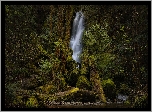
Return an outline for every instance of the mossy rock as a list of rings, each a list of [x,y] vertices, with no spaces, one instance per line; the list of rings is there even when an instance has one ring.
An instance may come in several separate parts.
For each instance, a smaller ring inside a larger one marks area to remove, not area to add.
[[[81,89],[91,90],[91,85],[87,78],[83,75],[81,75],[78,79],[77,84],[76,82],[76,87],[80,88]]]
[[[102,81],[102,85],[104,92],[105,96],[112,100],[114,100],[116,97],[116,86],[114,82],[110,79],[106,79],[108,80],[104,80]]]

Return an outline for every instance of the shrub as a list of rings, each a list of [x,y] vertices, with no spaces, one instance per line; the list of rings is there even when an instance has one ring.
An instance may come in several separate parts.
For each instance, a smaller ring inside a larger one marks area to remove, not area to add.
[[[60,87],[61,91],[64,91],[66,89],[67,85],[64,78],[60,78],[60,84],[59,89]]]
[[[133,108],[147,108],[148,104],[148,96],[146,95],[144,95],[140,97],[138,95],[135,99],[135,101],[133,105]]]
[[[55,94],[53,93],[57,92],[57,87],[53,86],[55,85],[50,85],[46,84],[46,85],[38,87],[37,90],[37,92],[47,94]]]
[[[32,89],[36,89],[34,88],[38,87],[38,82],[36,78],[32,77],[33,78],[27,78],[23,79],[21,84],[22,86],[22,88],[31,90]]]
[[[111,98],[109,99],[114,100],[116,96],[116,86],[112,80],[110,79],[106,80],[103,80],[102,82],[102,86],[106,97]]]
[[[16,92],[19,88],[20,90],[19,86],[20,87],[18,83],[13,83],[11,84],[6,84],[5,87],[5,107],[7,108],[11,107],[15,107],[17,105],[13,103],[15,102],[13,101],[15,101],[17,97]]]
[[[130,90],[129,86],[125,84],[121,84],[119,90],[117,92],[124,95],[129,95]]]
[[[28,99],[26,103],[26,106],[29,108],[33,108],[38,107],[38,103],[37,99],[33,96],[29,98]]]
[[[23,97],[21,96],[16,96],[16,98],[13,102],[13,106],[19,108],[25,107],[25,102],[24,104]]]
[[[128,104],[129,106],[130,102],[129,99],[128,101],[127,99],[124,103],[124,104]]]

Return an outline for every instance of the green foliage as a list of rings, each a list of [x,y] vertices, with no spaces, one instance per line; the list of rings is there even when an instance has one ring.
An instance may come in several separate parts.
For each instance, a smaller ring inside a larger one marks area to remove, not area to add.
[[[21,81],[22,88],[27,89],[34,89],[39,86],[39,80],[37,80],[37,78],[33,76],[32,78],[27,78]],[[32,82],[32,83],[31,84],[31,82]]]
[[[76,87],[80,88],[81,89],[85,89],[90,90],[91,88],[90,82],[88,80],[85,76],[81,75],[78,79],[77,84],[76,82]]]
[[[76,86],[76,85],[79,75],[77,70],[73,71],[71,71],[76,73],[71,73],[67,74],[69,73],[65,74],[64,73],[65,81],[66,81],[68,85],[72,86]],[[72,80],[71,81],[71,79],[72,79]]]
[[[50,85],[46,84],[46,85],[41,86],[37,88],[37,92],[41,93],[45,94],[43,93],[48,94],[55,94],[53,93],[57,92],[57,87],[53,86],[55,85]]]
[[[123,103],[129,105],[131,103],[129,102],[131,101],[127,100]]]
[[[23,90],[22,92],[21,86],[19,82],[15,82],[17,83],[14,83],[6,85],[5,90],[5,107],[8,108],[21,108],[25,107],[25,104],[26,98],[23,98],[27,96],[27,97],[31,95],[30,94],[29,91]]]
[[[133,105],[133,108],[147,108],[148,106],[148,96],[146,95],[142,95],[144,96],[137,96],[135,99],[135,101]]]
[[[18,83],[13,83],[11,84],[6,84],[5,87],[5,106],[8,107],[13,107],[14,106],[13,102],[16,98],[16,92],[18,88],[19,90],[18,86],[19,87]]]
[[[47,60],[41,60],[40,64],[39,64],[41,72],[46,74],[50,72],[52,68],[53,64],[52,66],[52,63]]]
[[[101,26],[98,24],[93,25],[87,29],[84,33],[83,41],[84,45],[82,56],[82,62],[83,68],[82,68],[84,73],[86,73],[86,68],[89,64],[89,66],[94,66],[98,68],[98,70],[105,72],[108,67],[109,69],[109,66],[108,65],[112,63],[112,61],[116,58],[114,54],[112,54],[110,49],[110,45],[112,41],[112,39],[108,36],[107,31],[108,24],[105,20],[104,22],[106,23],[102,26]],[[99,74],[101,74],[100,72]]]
[[[5,52],[5,56],[6,56],[5,60],[6,64],[5,62],[6,71],[5,71],[7,79],[10,79],[7,77],[12,76],[13,78],[9,81],[18,81],[22,76],[22,78],[30,75],[31,72],[33,72],[35,71],[30,69],[32,68],[28,68],[28,63],[33,63],[39,54],[39,51],[36,46],[39,40],[35,30],[34,26],[36,23],[34,19],[35,19],[35,9],[30,5],[22,5],[18,6],[14,5],[6,5],[5,9],[6,13],[5,20],[6,20],[5,25],[5,48],[6,46]],[[33,8],[33,12],[31,11]],[[26,14],[26,18],[25,16],[24,14]]]
[[[62,77],[60,80],[60,87],[59,87],[61,91],[64,91],[66,89],[67,85],[67,84],[64,78]]]
[[[33,96],[32,96],[29,98],[28,99],[26,103],[27,108],[37,108],[39,104],[38,103],[37,99]]]
[[[116,86],[114,82],[110,79],[106,79],[108,80],[103,80],[102,82],[102,86],[106,97],[111,98],[109,99],[114,100],[116,96]]]
[[[104,71],[104,70],[107,66],[110,63],[115,59],[115,55],[109,52],[109,47],[111,43],[111,39],[108,35],[107,32],[107,28],[108,24],[105,22],[106,24],[103,26],[102,27],[98,24],[93,25],[87,29],[84,33],[83,44],[84,42],[84,49],[82,55],[82,63],[84,71],[86,70],[84,66],[93,66],[99,70]],[[93,78],[92,83],[94,90],[99,93],[98,96],[103,102],[106,102],[103,90],[101,85],[100,84],[100,80],[97,80],[100,78]],[[101,72],[98,73],[101,74]],[[111,96],[112,98],[112,95]]]
[[[113,54],[107,53],[103,53],[102,55],[101,53],[101,58],[99,58],[103,61],[97,62],[100,64],[98,65],[100,69],[101,67],[102,69],[107,67],[110,62],[115,59],[115,56]]]
[[[121,84],[118,90],[118,93],[125,95],[129,95],[130,91],[130,90],[129,86],[125,84]]]
[[[23,96],[16,96],[12,104],[13,104],[14,107],[20,108],[25,107],[25,102],[23,100]]]

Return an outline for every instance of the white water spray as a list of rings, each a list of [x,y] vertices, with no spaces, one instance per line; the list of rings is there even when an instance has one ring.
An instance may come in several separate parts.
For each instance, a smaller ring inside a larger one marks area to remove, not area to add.
[[[77,11],[76,16],[73,23],[72,34],[70,41],[70,47],[73,51],[73,55],[72,56],[73,60],[74,60],[78,63],[80,64],[81,62],[80,56],[82,52],[82,37],[84,29],[84,16],[82,12],[78,12]],[[79,68],[79,65],[78,66]]]

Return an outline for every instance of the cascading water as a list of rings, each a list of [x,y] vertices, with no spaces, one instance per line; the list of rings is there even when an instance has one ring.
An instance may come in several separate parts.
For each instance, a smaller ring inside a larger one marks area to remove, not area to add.
[[[72,54],[73,61],[74,59],[77,63],[81,64],[81,61],[80,56],[82,52],[82,37],[84,29],[84,16],[82,12],[78,12],[77,11],[76,16],[73,23],[72,34],[70,41],[70,47],[73,51],[73,56]],[[79,65],[78,66],[79,68]]]

